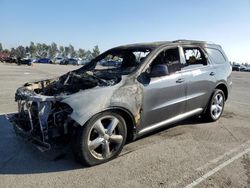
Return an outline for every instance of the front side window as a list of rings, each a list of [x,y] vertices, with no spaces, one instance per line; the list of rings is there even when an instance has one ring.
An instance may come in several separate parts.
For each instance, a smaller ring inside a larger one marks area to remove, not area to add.
[[[175,73],[175,72],[180,70],[181,68],[181,66],[179,52],[178,48],[172,48],[174,49],[170,49],[164,50],[158,54],[151,64],[151,68],[152,67],[157,64],[166,65],[168,69],[169,74]]]
[[[189,48],[183,48],[185,58],[186,62],[185,66],[194,65],[207,65],[207,61],[205,56],[203,52],[198,48],[194,47],[195,48],[191,47],[187,47]]]

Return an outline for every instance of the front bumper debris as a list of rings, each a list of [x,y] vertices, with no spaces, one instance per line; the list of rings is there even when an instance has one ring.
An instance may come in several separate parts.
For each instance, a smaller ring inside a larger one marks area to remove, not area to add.
[[[9,117],[10,122],[13,124],[15,132],[30,141],[41,151],[46,151],[51,149],[51,143],[58,137],[63,136],[68,134],[68,126],[71,120],[70,115],[73,111],[71,107],[64,103],[60,102],[60,98],[58,98],[51,96],[35,95],[31,92],[22,88],[19,88],[16,93],[15,99],[18,104],[18,113],[14,114]]]
[[[7,119],[10,121],[13,126],[15,133],[31,143],[33,145],[42,152],[43,152],[47,151],[51,149],[51,144],[43,141],[37,136],[33,134],[33,132],[31,130],[27,131],[25,130],[17,124],[16,120],[16,116],[19,114],[10,114],[12,115],[7,115]]]

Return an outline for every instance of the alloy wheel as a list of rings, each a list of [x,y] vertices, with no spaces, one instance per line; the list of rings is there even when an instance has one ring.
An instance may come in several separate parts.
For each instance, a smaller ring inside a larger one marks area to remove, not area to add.
[[[219,118],[223,110],[224,100],[224,98],[222,94],[221,93],[217,93],[214,97],[212,101],[211,107],[210,110],[211,115],[215,120]]]
[[[92,156],[97,159],[100,160],[111,158],[121,146],[123,141],[122,131],[120,126],[118,125],[122,122],[116,117],[111,115],[107,115],[98,119],[93,125],[88,134],[88,149]]]

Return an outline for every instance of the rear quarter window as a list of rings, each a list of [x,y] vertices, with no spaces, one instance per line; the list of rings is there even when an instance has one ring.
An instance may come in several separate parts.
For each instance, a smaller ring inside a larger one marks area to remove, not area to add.
[[[215,64],[221,64],[226,63],[226,58],[224,56],[219,50],[211,48],[206,48],[206,50],[208,54],[212,60]]]

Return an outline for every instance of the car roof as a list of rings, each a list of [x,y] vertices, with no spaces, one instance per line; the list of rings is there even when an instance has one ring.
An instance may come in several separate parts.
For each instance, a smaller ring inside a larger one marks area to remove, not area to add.
[[[204,46],[217,48],[221,48],[221,46],[217,44],[215,44],[211,42],[203,41],[194,40],[190,40],[180,39],[182,40],[168,41],[160,41],[156,42],[142,43],[129,44],[120,46],[113,48],[112,49],[112,50],[119,49],[145,49],[146,48],[150,49],[154,49],[159,47],[166,46],[179,45],[177,44],[184,45],[193,45]]]

